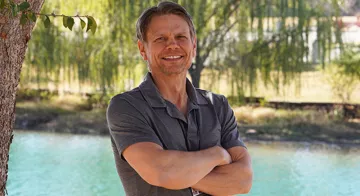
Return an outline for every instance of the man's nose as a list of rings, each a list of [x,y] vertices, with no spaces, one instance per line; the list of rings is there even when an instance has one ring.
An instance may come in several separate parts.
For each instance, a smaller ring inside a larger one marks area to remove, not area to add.
[[[179,46],[175,38],[173,37],[172,37],[168,39],[167,42],[167,49],[175,49],[179,48]]]

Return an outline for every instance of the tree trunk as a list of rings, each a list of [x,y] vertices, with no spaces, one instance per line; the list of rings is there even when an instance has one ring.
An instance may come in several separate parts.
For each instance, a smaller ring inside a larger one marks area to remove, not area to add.
[[[34,23],[29,23],[23,26],[20,25],[19,19],[21,14],[14,18],[10,16],[10,11],[3,9],[0,12],[0,196],[4,196],[5,194],[7,177],[9,154],[9,150],[13,135],[12,132],[13,126],[15,119],[15,101],[17,86],[18,86],[21,68],[24,60],[28,42],[30,38]],[[43,5],[44,0],[28,0],[31,6],[31,11],[38,13]],[[23,2],[25,0],[14,0],[15,3]]]
[[[197,40],[197,46],[198,46],[196,50],[197,50],[196,52],[195,63],[192,64],[189,70],[189,73],[191,77],[193,86],[196,88],[198,88],[200,87],[200,83],[201,71],[203,70],[204,66],[204,61],[202,57],[200,56],[201,50],[201,48],[199,44],[199,40]]]
[[[199,68],[197,67],[200,67],[196,64],[192,64],[191,68],[189,69],[189,73],[191,77],[192,83],[195,88],[199,88],[200,82],[201,72]]]

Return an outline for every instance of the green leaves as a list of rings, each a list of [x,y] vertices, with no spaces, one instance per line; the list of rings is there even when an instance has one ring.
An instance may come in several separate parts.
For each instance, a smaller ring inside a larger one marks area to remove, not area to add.
[[[20,20],[20,24],[23,25],[25,25],[28,20],[27,15],[26,13],[22,13]]]
[[[29,18],[32,22],[36,22],[37,18],[35,13],[31,12],[26,16],[28,16],[28,20]]]
[[[18,6],[16,4],[12,3],[10,4],[11,8],[11,12],[13,17],[16,17],[18,13]]]
[[[93,32],[91,33],[95,33],[97,28],[97,24],[95,20],[92,16],[86,16],[86,17],[88,21],[86,32],[88,32],[90,30]],[[69,29],[72,30],[74,23],[75,23],[73,17],[65,16],[63,16],[63,25],[64,27]],[[79,17],[81,28],[84,29],[86,25],[85,21]]]
[[[18,5],[12,2],[10,4],[12,16],[15,17],[18,15],[18,12],[22,12],[23,13],[21,17],[23,22],[25,21],[25,17],[26,16],[23,16],[26,11],[30,8],[30,4],[26,1]],[[4,0],[2,0],[3,2],[4,3],[0,3],[2,6],[5,3]],[[27,22],[23,23],[25,24]]]
[[[45,28],[49,28],[50,26],[50,20],[48,16],[45,16],[44,24]]]
[[[86,23],[84,22],[85,21],[80,18],[81,24],[81,28],[84,29],[86,25]]]
[[[3,9],[5,6],[5,0],[0,0],[0,9]]]
[[[97,28],[97,24],[95,20],[92,16],[87,16],[88,22],[88,24],[86,32],[89,32],[87,31],[91,30],[93,34],[95,33]]]
[[[68,16],[63,16],[63,25],[66,29],[68,27],[67,23],[68,19]]]
[[[30,6],[30,3],[26,1],[23,2],[19,4],[16,4],[12,1],[9,2],[10,6],[11,14],[13,17],[17,17],[20,12],[21,14],[20,19],[20,23],[21,25],[25,25],[28,21],[36,22],[37,19],[36,14],[29,10]],[[1,9],[6,7],[5,4],[6,4],[6,0],[0,0],[0,7]]]
[[[81,28],[84,29],[86,26],[86,22],[80,17],[84,17],[82,16],[72,16],[60,15],[62,18],[63,25],[66,29],[67,28],[72,31],[73,27],[75,24],[75,19],[73,18],[79,18]],[[95,20],[92,16],[86,16],[87,20],[88,20],[86,33],[87,32],[90,30],[93,32],[91,33],[95,33],[97,28],[97,24]],[[46,17],[44,21],[44,23],[45,27],[49,27],[50,23],[50,20],[48,16],[46,15],[45,15]],[[59,15],[52,14],[51,16],[55,17]]]
[[[74,24],[75,23],[73,18],[72,17],[68,17],[67,20],[67,26],[72,32],[72,28]]]
[[[26,1],[24,2],[22,2],[22,3],[18,5],[18,9],[19,11],[23,11],[27,10],[30,6],[30,4]]]
[[[84,29],[87,25],[86,33],[90,30],[94,33],[96,32],[97,28],[97,24],[95,20],[92,16],[83,16],[75,15],[77,16],[56,15],[55,13],[49,14],[45,14],[35,13],[29,8],[31,7],[30,3],[26,0],[21,0],[24,1],[20,3],[16,3],[12,0],[0,0],[0,9],[4,8],[8,10],[12,17],[16,17],[20,14],[21,14],[20,19],[20,24],[23,25],[27,24],[29,22],[36,22],[38,16],[42,16],[45,28],[49,28],[51,24],[50,18],[48,17],[62,17],[63,26],[68,29],[72,31],[75,24],[75,18],[78,18],[80,23],[81,28]],[[84,19],[84,18],[87,18],[87,24]]]
[[[91,28],[93,22],[90,18],[89,20],[89,17],[87,17],[88,21],[88,24],[86,32],[88,32]]]
[[[35,22],[36,22],[36,18],[37,19],[35,14],[31,12],[25,13],[27,12],[22,12],[22,14],[20,18],[20,23],[21,25],[25,25],[29,20]]]
[[[69,16],[63,16],[63,25],[66,29],[67,28],[72,31],[72,29],[75,23],[74,18]],[[83,30],[86,25],[86,23],[79,17],[81,27],[82,27]]]

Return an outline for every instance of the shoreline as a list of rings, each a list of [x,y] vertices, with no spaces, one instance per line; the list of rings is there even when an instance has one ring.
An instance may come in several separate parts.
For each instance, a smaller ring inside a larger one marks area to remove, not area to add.
[[[243,141],[251,145],[255,144],[256,145],[276,146],[291,147],[312,148],[319,149],[323,149],[344,150],[348,150],[353,149],[360,152],[360,144],[358,143],[332,143],[321,141],[303,141],[283,140],[247,140],[247,139]]]
[[[238,123],[238,129],[241,137],[245,142],[254,143],[280,143],[284,144],[288,143],[306,145],[311,144],[315,144],[331,146],[343,148],[354,147],[360,148],[360,121],[334,121],[322,117],[326,114],[319,112],[315,113],[307,111],[293,112],[295,111],[283,111],[265,108],[250,108],[245,107],[241,108],[235,108],[235,114],[237,119],[243,120]],[[76,134],[105,136],[109,134],[106,119],[106,109],[81,110],[77,109],[66,109],[52,106],[52,105],[47,106],[41,103],[32,103],[16,105],[16,118],[14,126],[15,130]],[[60,104],[63,106],[67,104]]]
[[[256,145],[265,146],[272,148],[284,147],[285,148],[304,148],[333,150],[348,150],[353,151],[360,152],[360,143],[351,143],[331,142],[333,143],[322,141],[315,141],[317,140],[309,141],[302,141],[300,140],[296,141],[292,140],[277,140],[255,139],[250,139],[246,137],[242,137],[242,139],[246,144],[248,146]],[[100,137],[106,137],[110,134],[90,134],[66,132],[57,132],[40,130],[28,129],[14,129],[14,132],[32,133],[51,134],[55,134],[78,135]]]
[[[302,140],[300,137],[296,140],[286,138],[282,138],[272,135],[273,140],[268,137],[261,137],[257,136],[257,137],[246,135],[244,133],[240,133],[241,139],[246,143],[251,145],[255,144],[256,145],[264,145],[269,146],[276,145],[274,146],[295,147],[293,146],[305,148],[310,147],[314,148],[329,149],[341,150],[348,149],[356,149],[360,150],[360,142],[342,141],[335,141],[329,142],[331,141],[312,140],[308,139],[309,138]],[[82,135],[97,136],[104,137],[109,136],[109,132],[87,132],[65,128],[64,131],[47,130],[39,129],[26,129],[15,127],[13,132],[27,132],[46,133],[50,133],[76,135]]]

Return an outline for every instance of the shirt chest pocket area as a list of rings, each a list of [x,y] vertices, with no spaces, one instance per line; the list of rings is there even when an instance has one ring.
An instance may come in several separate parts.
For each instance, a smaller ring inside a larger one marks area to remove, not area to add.
[[[221,146],[221,126],[216,119],[211,121],[208,121],[200,125],[200,148],[202,149],[206,149],[218,145],[216,146]]]
[[[172,118],[165,113],[159,112],[157,114],[157,123],[152,123],[153,127],[162,143],[164,148],[170,150],[192,151],[196,150],[200,150],[212,147],[217,145],[220,146],[221,144],[221,126],[219,122],[216,118],[210,119],[204,119],[198,116],[194,116],[192,112],[188,119],[187,123],[177,118]]]
[[[153,129],[156,131],[159,138],[163,145],[164,149],[171,150],[176,150],[187,151],[187,147],[186,134],[186,130],[183,130],[184,128],[181,124],[178,119],[174,118],[171,118],[165,115],[158,118],[158,119],[157,123],[153,123],[154,127]]]

